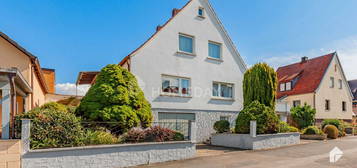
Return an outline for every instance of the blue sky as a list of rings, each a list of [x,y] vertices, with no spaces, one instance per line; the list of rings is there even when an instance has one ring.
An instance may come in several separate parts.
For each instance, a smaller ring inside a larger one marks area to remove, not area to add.
[[[56,69],[57,83],[62,84],[58,86],[61,91],[62,87],[68,87],[68,83],[74,83],[79,71],[86,71],[97,70],[109,63],[117,63],[147,39],[154,32],[157,25],[162,24],[170,17],[172,8],[181,8],[187,1],[183,0],[83,0],[18,0],[2,0],[0,7],[0,30],[8,35],[29,51],[40,58],[42,67],[52,68]],[[357,60],[357,16],[357,1],[353,0],[265,0],[250,1],[244,0],[210,0],[217,13],[247,64],[251,65],[257,62],[264,61],[275,67],[295,62],[302,56],[314,57],[337,50],[340,56],[348,79],[357,78],[357,71],[353,70]]]

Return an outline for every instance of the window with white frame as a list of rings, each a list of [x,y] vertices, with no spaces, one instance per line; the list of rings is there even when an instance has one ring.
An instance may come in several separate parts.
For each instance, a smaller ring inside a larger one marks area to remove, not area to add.
[[[292,89],[292,87],[291,82],[287,82],[285,85],[286,87],[286,91],[288,91]]]
[[[334,88],[334,77],[330,77],[330,88]]]
[[[339,89],[342,89],[343,85],[343,82],[340,78],[339,80]]]
[[[213,97],[226,98],[232,99],[233,97],[233,84],[223,83],[217,82],[213,82],[213,86],[212,95]]]
[[[208,49],[209,57],[212,58],[217,59],[221,59],[221,44],[214,42],[209,41],[208,43],[208,47],[209,51]]]
[[[192,36],[181,34],[179,34],[179,51],[193,54],[194,52],[194,37]]]
[[[296,107],[301,105],[301,101],[299,100],[294,100],[293,103],[293,107]]]
[[[285,91],[285,83],[281,83],[280,86],[280,91]]]
[[[190,94],[190,80],[189,78],[185,78],[179,77],[169,76],[163,75],[162,78],[162,91],[163,93],[176,95],[189,96]]]

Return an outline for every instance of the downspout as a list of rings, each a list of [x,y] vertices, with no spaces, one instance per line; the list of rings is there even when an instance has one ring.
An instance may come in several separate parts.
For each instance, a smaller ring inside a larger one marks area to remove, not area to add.
[[[17,108],[16,105],[16,89],[15,85],[14,78],[16,75],[12,74],[9,74],[9,79],[11,91],[10,90],[11,99],[11,103],[10,120],[10,128],[11,130],[10,135],[12,139],[14,136],[14,121],[16,109]]]
[[[31,109],[35,108],[34,107],[34,98],[33,94],[34,94],[33,90],[34,90],[33,84],[34,82],[33,78],[34,70],[34,65],[32,62],[31,69],[31,87],[32,91],[31,96]]]

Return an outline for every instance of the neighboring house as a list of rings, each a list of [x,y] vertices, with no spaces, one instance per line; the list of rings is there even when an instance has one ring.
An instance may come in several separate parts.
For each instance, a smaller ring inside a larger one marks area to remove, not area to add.
[[[13,120],[15,115],[32,109],[45,103],[46,101],[46,96],[55,92],[55,71],[52,69],[41,68],[38,58],[34,56],[2,32],[0,32],[0,101],[0,123],[1,127],[0,131],[3,139],[10,138],[13,132],[10,135],[10,128],[13,128]]]
[[[206,0],[191,0],[182,9],[173,9],[172,16],[163,26],[158,26],[155,33],[147,41],[134,51],[123,59],[119,64],[133,73],[136,77],[148,100],[151,104],[155,121],[180,123],[192,120],[196,122],[197,126],[197,135],[198,141],[206,141],[214,131],[213,126],[214,122],[221,120],[229,120],[233,125],[236,117],[243,106],[242,83],[243,75],[246,70],[246,66],[209,2]],[[92,84],[95,79],[96,72],[81,72],[78,79],[77,84]]]
[[[279,82],[278,87],[277,96],[278,102],[277,106],[287,105],[291,107],[307,104],[316,109],[316,119],[317,123],[321,122],[324,119],[333,119],[335,118],[344,120],[350,122],[352,121],[352,95],[347,81],[338,57],[337,52],[310,59],[303,57],[300,62],[278,68],[277,73]]]
[[[356,118],[357,114],[357,80],[352,80],[348,82],[352,93],[353,95],[353,105],[352,103],[354,115]]]

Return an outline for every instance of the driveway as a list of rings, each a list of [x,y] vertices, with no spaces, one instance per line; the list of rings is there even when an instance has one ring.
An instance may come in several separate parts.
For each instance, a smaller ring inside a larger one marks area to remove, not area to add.
[[[346,138],[322,142],[322,141],[292,146],[269,150],[253,151],[224,150],[218,155],[211,155],[198,157],[188,160],[168,162],[164,163],[141,166],[139,168],[147,168],[151,167],[160,168],[267,168],[271,167],[278,168],[284,168],[288,167],[297,168],[310,168],[333,167],[357,168],[357,137],[346,137]],[[344,153],[343,157],[336,163],[329,163],[329,151],[333,149],[335,146],[341,149]]]

